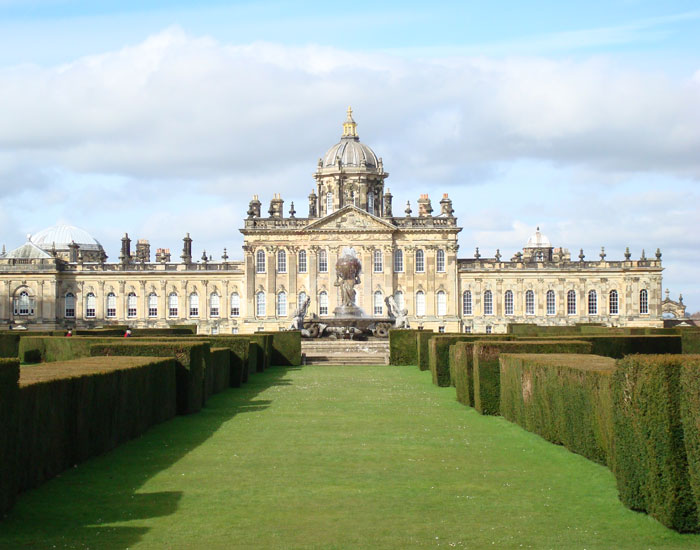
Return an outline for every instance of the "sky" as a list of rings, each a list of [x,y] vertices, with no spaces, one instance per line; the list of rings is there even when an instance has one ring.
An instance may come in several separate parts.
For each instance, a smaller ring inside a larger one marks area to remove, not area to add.
[[[360,139],[382,157],[397,213],[428,192],[436,205],[444,192],[450,194],[461,227],[459,257],[472,257],[477,246],[483,256],[513,256],[538,226],[554,245],[596,260],[603,246],[608,259],[622,259],[626,246],[635,258],[662,250],[665,283],[674,299],[682,292],[689,312],[700,311],[700,5],[696,2],[614,0],[577,2],[290,2],[0,0],[0,240],[9,250],[24,243],[27,235],[60,222],[83,227],[97,238],[116,262],[122,234],[149,239],[152,248],[167,247],[177,259],[185,232],[192,234],[194,254],[242,258],[240,229],[252,194],[259,194],[265,207],[276,191],[304,217],[318,158],[340,138],[346,107],[352,105]]]

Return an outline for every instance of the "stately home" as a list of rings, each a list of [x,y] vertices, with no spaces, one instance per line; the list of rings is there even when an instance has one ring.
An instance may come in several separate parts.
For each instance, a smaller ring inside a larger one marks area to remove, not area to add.
[[[603,249],[597,258],[586,259],[582,251],[573,261],[567,249],[556,247],[537,229],[522,249],[507,260],[498,251],[492,259],[480,256],[478,248],[471,258],[458,258],[458,224],[450,198],[444,193],[435,209],[428,194],[421,195],[414,205],[407,203],[403,212],[395,212],[382,161],[369,146],[361,143],[349,108],[341,139],[319,159],[305,217],[298,217],[293,202],[285,216],[283,198],[275,194],[266,213],[257,195],[252,199],[241,231],[244,237],[243,260],[230,260],[226,252],[216,261],[204,254],[199,261],[192,257],[192,240],[187,234],[179,261],[174,261],[168,249],[158,249],[152,261],[149,241],[138,239],[133,250],[128,234],[123,237],[118,263],[109,263],[102,245],[90,234],[76,227],[60,225],[29,235],[26,243],[0,256],[0,320],[9,326],[36,329],[127,324],[136,327],[160,327],[192,323],[203,333],[244,333],[287,328],[297,304],[311,298],[309,315],[329,318],[340,300],[334,263],[345,248],[353,248],[363,266],[355,302],[370,316],[387,317],[386,297],[393,295],[400,308],[407,310],[411,326],[450,332],[505,332],[509,323],[536,323],[542,325],[601,323],[611,326],[662,326],[662,271],[660,250],[651,258],[632,259],[628,249],[622,260],[609,261]]]

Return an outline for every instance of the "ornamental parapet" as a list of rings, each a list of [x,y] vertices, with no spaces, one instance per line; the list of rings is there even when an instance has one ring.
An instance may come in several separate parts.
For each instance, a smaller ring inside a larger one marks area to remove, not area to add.
[[[624,271],[638,269],[662,269],[662,264],[660,260],[609,261],[584,261],[562,262],[521,262],[499,261],[492,259],[478,258],[480,259],[458,259],[458,272],[490,271],[501,271],[505,270],[514,271],[520,270],[557,271],[565,270],[570,273],[582,270],[592,271],[599,270],[603,271],[612,269]]]

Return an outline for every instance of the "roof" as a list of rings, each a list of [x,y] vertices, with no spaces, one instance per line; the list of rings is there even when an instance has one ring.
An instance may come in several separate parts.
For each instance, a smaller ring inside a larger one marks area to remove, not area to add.
[[[348,107],[347,117],[343,125],[343,134],[340,141],[329,149],[322,158],[321,161],[323,168],[336,166],[339,159],[343,166],[362,167],[366,167],[371,169],[375,169],[379,166],[379,161],[376,155],[371,148],[364,144],[360,143],[356,128],[356,124],[352,116],[352,109]]]
[[[29,241],[19,247],[7,253],[2,259],[50,259],[53,257],[30,241]]]
[[[86,231],[82,229],[71,225],[61,224],[56,225],[42,230],[30,237],[30,241],[45,250],[50,250],[55,246],[56,250],[69,250],[68,246],[71,242],[75,242],[83,250],[98,250],[102,249],[101,244],[91,235]]]
[[[552,246],[548,238],[540,232],[540,228],[538,226],[536,231],[528,240],[525,248],[551,248]]]

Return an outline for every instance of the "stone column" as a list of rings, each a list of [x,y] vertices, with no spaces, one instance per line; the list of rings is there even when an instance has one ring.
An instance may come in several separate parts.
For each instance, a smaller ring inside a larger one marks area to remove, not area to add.
[[[96,312],[95,318],[100,321],[104,321],[105,317],[105,304],[106,298],[104,290],[105,286],[105,280],[100,280],[97,285],[96,306]]]
[[[307,257],[307,271],[309,274],[309,293],[312,301],[309,310],[309,315],[313,312],[317,314],[319,313],[318,293],[319,293],[317,281],[318,273],[318,253],[319,247],[314,245],[308,248]]]
[[[118,280],[118,293],[119,291],[117,302],[117,318],[120,324],[124,323],[126,316],[126,293],[125,288],[126,282],[123,280]]]
[[[146,280],[140,280],[139,283],[140,286],[139,291],[141,304],[138,307],[138,297],[137,300],[137,321],[146,321],[148,318],[147,312],[148,304],[148,298],[146,294]]]
[[[200,304],[199,319],[203,321],[208,321],[210,318],[210,299],[209,280],[202,280],[201,283],[203,287],[204,296],[202,301],[200,297]]]
[[[166,320],[168,316],[168,299],[167,284],[167,280],[160,280],[160,290],[159,306],[159,311],[158,320]]]
[[[287,254],[287,266],[288,288],[288,305],[287,303],[288,316],[293,315],[298,303],[298,298],[297,294],[298,290],[298,271],[297,262],[298,258],[299,246],[289,246]]]
[[[275,316],[276,296],[277,289],[276,282],[276,273],[277,269],[276,260],[276,253],[279,247],[273,246],[268,246],[265,248],[266,252],[266,282],[265,286],[266,298],[266,317],[271,318]]]

